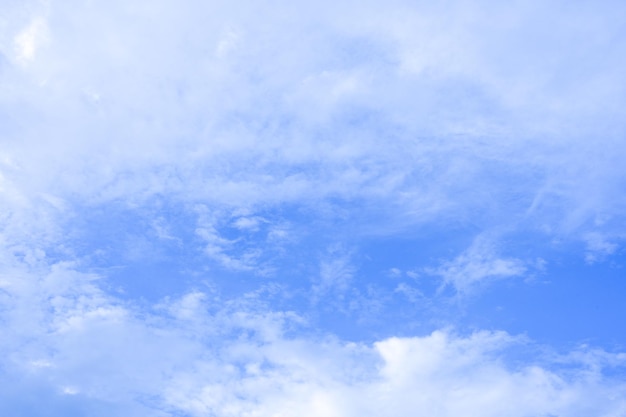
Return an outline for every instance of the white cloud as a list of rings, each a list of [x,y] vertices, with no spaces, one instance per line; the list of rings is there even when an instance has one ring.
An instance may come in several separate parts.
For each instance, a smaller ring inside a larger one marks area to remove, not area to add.
[[[339,245],[333,245],[328,249],[328,253],[323,256],[320,262],[319,269],[319,275],[313,279],[312,292],[313,290],[313,301],[318,302],[320,298],[331,293],[335,295],[340,299],[344,299],[344,294],[349,290],[356,271],[349,252]]]
[[[280,342],[256,347],[257,356],[266,360],[265,371],[242,374],[232,368],[207,367],[177,380],[167,399],[192,415],[211,413],[219,416],[238,415],[266,416],[270,415],[375,416],[389,415],[411,416],[417,413],[441,416],[469,415],[496,416],[556,415],[575,416],[582,409],[601,415],[616,415],[624,409],[625,404],[616,393],[625,390],[623,385],[597,381],[597,375],[583,368],[565,376],[538,365],[530,365],[517,369],[509,367],[500,357],[508,345],[519,343],[504,333],[478,333],[466,338],[454,336],[445,332],[437,332],[420,338],[394,338],[378,342],[373,347],[334,344],[303,347],[302,343]]]
[[[3,99],[4,106],[16,108],[11,117],[16,127],[4,149],[22,168],[12,175],[22,189],[94,201],[125,199],[137,201],[162,192],[175,198],[245,206],[317,201],[334,196],[369,199],[372,207],[384,208],[391,221],[429,221],[444,214],[460,220],[483,212],[482,226],[494,221],[514,223],[497,214],[507,212],[518,218],[530,212],[536,225],[550,224],[554,232],[593,228],[594,218],[612,218],[598,233],[609,234],[619,224],[624,203],[613,198],[622,185],[618,161],[625,153],[619,134],[622,119],[611,114],[621,110],[623,45],[607,46],[619,29],[611,6],[568,12],[567,16],[538,3],[503,7],[487,1],[476,7],[460,3],[445,10],[437,6],[396,4],[382,9],[371,2],[344,16],[348,4],[326,5],[305,14],[290,6],[280,5],[280,25],[271,8],[222,4],[185,9],[169,2],[129,6],[114,1],[103,8],[93,3],[73,7],[50,1],[47,28],[55,40],[36,75],[23,74],[15,67],[6,82],[16,85]],[[87,99],[84,91],[97,92],[98,100]],[[589,81],[614,88],[588,88]],[[540,189],[544,195],[527,211]]]
[[[465,337],[442,331],[423,337],[382,339],[373,344],[357,344],[289,334],[296,315],[209,296],[197,288],[178,299],[166,299],[153,306],[115,298],[106,292],[106,277],[90,273],[91,248],[75,236],[100,236],[85,214],[114,204],[146,218],[150,236],[177,242],[186,250],[201,244],[205,258],[231,271],[265,277],[280,267],[281,256],[304,257],[318,270],[301,279],[319,304],[359,295],[351,290],[358,280],[353,254],[341,248],[315,257],[331,240],[357,246],[361,241],[395,233],[413,234],[416,225],[458,224],[476,231],[477,239],[461,254],[428,271],[461,294],[493,280],[525,275],[534,263],[508,249],[506,241],[486,240],[494,230],[540,234],[547,243],[553,238],[586,242],[589,263],[620,252],[624,237],[624,131],[626,44],[622,40],[622,2],[608,2],[591,6],[534,2],[503,5],[488,1],[452,4],[352,2],[291,3],[135,1],[67,2],[7,1],[0,6],[0,265],[1,366],[6,380],[25,381],[6,391],[8,396],[54,391],[46,398],[114,405],[109,415],[196,415],[437,416],[620,415],[626,413],[624,384],[601,373],[597,351],[584,351],[585,361],[571,359],[566,373],[551,361],[513,366],[502,357],[515,340],[503,333],[478,333]],[[158,200],[179,208],[189,220],[187,237],[167,221],[180,215],[152,205]],[[129,242],[129,261],[139,263],[154,251],[139,237]],[[394,290],[416,301],[424,294],[401,282]]]
[[[426,297],[423,292],[418,289],[411,286],[406,283],[402,282],[403,283],[398,284],[394,290],[395,293],[399,293],[404,295],[412,303],[417,303],[418,301],[422,301],[426,299]]]
[[[442,278],[443,286],[452,286],[460,294],[465,294],[491,280],[522,276],[527,272],[528,267],[522,260],[498,256],[494,242],[488,237],[481,236],[475,239],[469,248],[451,261],[447,261],[437,268],[427,268],[425,272]]]
[[[234,221],[233,224],[235,227],[241,230],[248,230],[252,232],[255,232],[259,230],[259,225],[266,221],[262,218],[257,216],[244,217],[246,216],[241,216]]]
[[[43,386],[52,393],[41,406],[55,409],[71,399],[110,411],[115,415],[172,415],[267,416],[286,415],[323,416],[412,416],[417,413],[440,416],[473,415],[481,416],[578,415],[582,409],[588,415],[617,416],[625,410],[626,386],[613,372],[626,365],[626,356],[584,346],[561,355],[526,354],[522,361],[514,356],[533,342],[501,332],[478,332],[464,336],[443,329],[420,337],[391,337],[371,343],[351,343],[327,336],[307,336],[293,329],[307,324],[295,313],[270,310],[253,297],[225,300],[209,292],[195,291],[178,298],[164,299],[157,305],[140,308],[108,296],[96,287],[96,277],[76,272],[72,264],[34,267],[20,261],[13,264],[10,284],[3,287],[3,305],[12,307],[2,311],[3,338],[0,344],[4,373],[25,383],[12,388],[9,404]]]
[[[15,36],[14,44],[17,60],[23,64],[27,64],[35,59],[37,51],[48,41],[47,21],[42,17],[36,17],[31,22],[31,23]]]
[[[596,232],[587,234],[583,239],[586,241],[587,251],[585,255],[585,259],[587,263],[593,263],[614,253],[618,249],[619,245],[608,240],[603,235]]]
[[[259,216],[242,215],[241,210],[236,210],[230,213],[220,210],[214,210],[204,205],[196,205],[194,209],[198,216],[196,234],[204,243],[204,254],[224,268],[235,271],[251,271],[262,276],[268,274],[272,271],[272,257],[281,257],[282,247],[287,233],[278,224],[274,224],[269,220]]]

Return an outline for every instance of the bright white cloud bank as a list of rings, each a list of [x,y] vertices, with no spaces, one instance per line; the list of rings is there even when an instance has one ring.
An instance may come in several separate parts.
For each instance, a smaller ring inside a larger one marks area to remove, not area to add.
[[[410,322],[397,338],[389,335],[404,323],[383,323],[370,334],[360,334],[354,343],[332,333],[334,315],[350,329],[365,320],[385,319],[401,295],[419,312],[447,308],[446,290],[461,299],[499,280],[533,277],[552,261],[539,248],[572,253],[592,265],[623,254],[626,218],[626,113],[626,38],[623,2],[386,2],[286,2],[52,1],[4,1],[0,7],[0,362],[3,415],[246,416],[626,416],[624,356],[585,346],[560,354],[503,331],[430,330],[410,338]],[[418,265],[387,265],[366,281],[360,244],[410,238],[419,235],[434,246],[445,234],[454,245]],[[431,314],[410,318],[433,328]],[[419,283],[434,279],[432,297]],[[436,322],[438,328],[455,329],[455,321]],[[514,241],[534,243],[524,249]]]
[[[305,4],[219,3],[181,5],[164,1],[98,4],[86,2],[4,5],[6,23],[2,38],[3,180],[6,198],[21,199],[20,212],[36,199],[53,197],[55,210],[71,209],[75,203],[95,204],[121,200],[140,205],[154,195],[221,206],[255,209],[262,205],[314,203],[329,198],[356,201],[402,224],[447,218],[452,222],[474,221],[482,228],[530,229],[589,241],[589,251],[602,253],[623,236],[624,176],[620,162],[624,157],[624,57],[619,4],[503,5],[487,2],[462,2],[445,6],[393,4],[384,7],[371,3]]]

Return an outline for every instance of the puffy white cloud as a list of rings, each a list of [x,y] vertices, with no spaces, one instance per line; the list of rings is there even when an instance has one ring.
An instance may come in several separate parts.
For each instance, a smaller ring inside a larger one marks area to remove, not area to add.
[[[335,416],[365,416],[429,414],[439,416],[473,415],[488,416],[581,415],[618,416],[626,410],[626,388],[620,374],[626,363],[626,356],[584,346],[559,354],[546,354],[529,340],[502,332],[481,331],[463,335],[445,329],[414,337],[390,337],[369,343],[346,342],[309,327],[306,319],[295,312],[275,310],[260,293],[229,299],[210,289],[196,290],[179,297],[167,297],[155,304],[119,300],[101,289],[102,277],[77,271],[78,263],[52,262],[42,254],[3,256],[1,291],[3,336],[0,346],[3,374],[20,383],[6,389],[0,409],[8,413],[24,407],[21,400],[39,391],[43,402],[31,406],[33,414],[43,413],[44,407],[57,413],[93,410],[111,415],[270,416],[288,415]]]
[[[518,359],[519,348],[527,349],[532,342],[503,332],[478,332],[464,336],[443,329],[421,337],[392,337],[369,344],[344,342],[330,337],[296,335],[291,329],[302,326],[302,320],[294,313],[271,311],[253,301],[243,299],[217,303],[211,293],[192,292],[179,299],[164,300],[156,309],[138,310],[101,293],[93,285],[92,278],[76,273],[67,265],[57,265],[39,281],[29,272],[15,279],[23,288],[4,286],[4,295],[14,302],[14,313],[32,306],[48,314],[3,314],[3,368],[22,381],[7,394],[14,397],[3,406],[8,411],[13,403],[39,389],[48,394],[41,406],[57,410],[70,405],[81,409],[92,407],[118,415],[129,415],[252,416],[368,416],[429,414],[439,416],[493,416],[580,415],[617,416],[626,409],[626,385],[608,371],[625,366],[626,356],[583,346],[565,355],[526,354]],[[45,411],[35,405],[34,414]]]

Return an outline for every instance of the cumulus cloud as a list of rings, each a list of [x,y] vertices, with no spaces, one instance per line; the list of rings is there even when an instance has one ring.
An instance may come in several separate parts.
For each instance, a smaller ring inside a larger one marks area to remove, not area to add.
[[[177,297],[167,297],[154,304],[139,304],[122,300],[102,290],[100,282],[107,277],[80,272],[78,263],[54,262],[42,252],[13,256],[3,253],[1,289],[3,336],[0,346],[5,381],[20,381],[4,388],[0,409],[9,414],[23,409],[37,416],[45,410],[59,414],[187,416],[283,415],[348,416],[413,415],[417,413],[441,416],[470,415],[551,415],[574,416],[582,413],[614,417],[624,412],[626,387],[617,374],[626,364],[626,356],[585,345],[568,352],[545,352],[526,338],[511,336],[505,332],[479,331],[463,335],[447,329],[412,337],[388,337],[370,342],[349,342],[309,327],[307,318],[293,311],[275,309],[258,293],[229,298],[210,288],[199,289]],[[26,405],[23,399],[36,392],[41,402]],[[329,266],[333,278],[350,266]]]
[[[41,406],[31,405],[32,414],[39,415],[46,409],[72,413],[94,410],[97,415],[225,416],[246,415],[366,416],[427,414],[440,416],[473,415],[489,416],[580,415],[618,416],[625,411],[626,385],[612,376],[611,370],[626,365],[626,356],[583,346],[563,354],[526,354],[521,362],[516,355],[520,347],[527,349],[533,342],[501,332],[482,331],[462,336],[446,329],[417,337],[392,337],[369,343],[344,342],[333,337],[297,334],[293,331],[307,324],[294,312],[272,311],[248,298],[217,301],[215,293],[195,291],[178,298],[167,299],[149,309],[138,310],[104,294],[94,286],[94,278],[74,272],[70,265],[57,265],[46,271],[38,271],[40,278],[22,267],[23,275],[3,285],[4,303],[13,302],[12,314],[3,313],[2,365],[5,373],[21,382],[4,391],[1,409],[11,413],[20,408],[19,399],[36,391],[42,394]],[[40,314],[21,314],[34,306]]]

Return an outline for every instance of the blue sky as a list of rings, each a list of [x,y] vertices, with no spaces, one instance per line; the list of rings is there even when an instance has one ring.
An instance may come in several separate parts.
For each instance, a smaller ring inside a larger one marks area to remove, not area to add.
[[[416,2],[148,1],[2,1],[0,9],[0,414],[30,416],[307,416],[326,417],[377,416],[626,416],[626,272],[626,39],[624,2],[498,2],[486,1]]]

